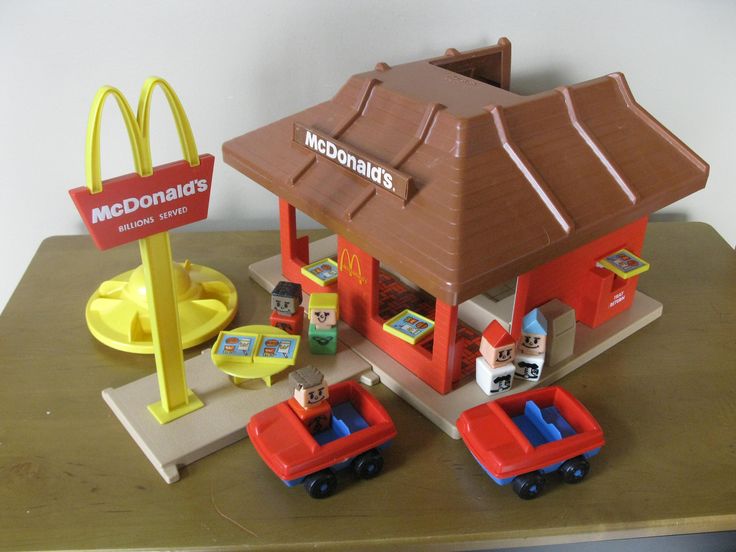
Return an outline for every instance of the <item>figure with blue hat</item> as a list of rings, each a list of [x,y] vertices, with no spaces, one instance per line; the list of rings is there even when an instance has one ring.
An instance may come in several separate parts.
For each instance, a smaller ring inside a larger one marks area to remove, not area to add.
[[[522,323],[522,331],[517,354],[514,363],[516,368],[515,377],[531,381],[539,381],[545,361],[547,330],[547,320],[539,309],[535,308],[524,316]]]

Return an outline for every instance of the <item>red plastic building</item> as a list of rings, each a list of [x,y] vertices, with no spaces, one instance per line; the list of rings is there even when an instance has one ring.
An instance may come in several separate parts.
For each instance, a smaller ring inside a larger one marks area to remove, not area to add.
[[[224,161],[279,196],[282,272],[287,279],[301,283],[307,292],[339,292],[342,320],[439,393],[447,394],[474,370],[475,338],[466,339],[458,315],[459,304],[517,277],[510,333],[518,341],[524,315],[555,298],[573,309],[578,322],[595,328],[633,306],[638,277],[623,278],[599,266],[599,261],[623,249],[640,256],[649,214],[705,186],[709,166],[637,103],[621,73],[524,97],[511,92],[511,43],[503,37],[495,46],[467,52],[448,49],[443,56],[394,66],[379,62],[374,70],[352,76],[333,98],[224,143]],[[404,305],[434,322],[432,341],[412,345],[383,330],[385,321],[401,311],[383,313],[382,267],[388,267],[431,297],[431,312]],[[339,274],[336,285],[324,287],[304,277],[301,271],[310,261],[309,238],[297,235],[296,212],[300,210],[338,234],[336,261]]]

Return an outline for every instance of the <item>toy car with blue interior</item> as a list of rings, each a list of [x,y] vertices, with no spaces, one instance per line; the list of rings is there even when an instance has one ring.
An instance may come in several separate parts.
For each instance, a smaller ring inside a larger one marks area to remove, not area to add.
[[[329,426],[312,434],[287,401],[275,405],[253,416],[247,426],[248,435],[257,452],[273,472],[289,487],[303,483],[309,495],[314,498],[326,498],[336,490],[337,480],[333,472],[349,468],[361,479],[371,479],[381,472],[383,465],[382,451],[397,434],[394,424],[387,412],[375,397],[355,381],[346,381],[329,386],[328,400],[331,407],[331,420]]]
[[[557,385],[520,393],[479,405],[462,413],[457,422],[458,430],[471,453],[492,479],[499,485],[511,484],[517,495],[524,499],[536,498],[542,491],[546,483],[545,475],[558,471],[566,483],[578,483],[584,480],[590,468],[588,459],[597,454],[604,443],[603,431],[593,416],[572,394]]]

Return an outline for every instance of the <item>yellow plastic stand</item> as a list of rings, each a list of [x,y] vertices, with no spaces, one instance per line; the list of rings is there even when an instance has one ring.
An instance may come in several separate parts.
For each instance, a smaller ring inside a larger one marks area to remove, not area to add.
[[[95,338],[109,347],[126,352],[142,354],[154,354],[146,286],[143,267],[139,265],[136,269],[127,271],[101,283],[88,300],[85,311],[87,326]],[[214,337],[235,318],[237,304],[237,293],[233,284],[225,275],[211,268],[186,261],[173,263],[172,268],[179,315],[182,344],[183,349],[193,347]]]
[[[176,299],[174,292],[171,253],[168,232],[164,232],[139,240],[142,261],[148,294],[149,310],[161,401],[147,406],[160,423],[166,423],[205,405],[187,388]]]
[[[160,424],[168,423],[205,405],[187,387],[183,358],[179,320],[172,267],[171,250],[167,231],[139,240],[143,269],[147,292],[148,311],[161,400],[147,407]],[[159,77],[151,77],[145,81],[138,104],[137,118],[133,116],[132,109],[120,91],[114,87],[104,86],[97,93],[93,101],[88,126],[86,149],[86,168],[87,186],[91,193],[99,193],[102,189],[100,169],[99,132],[102,109],[107,96],[114,96],[121,111],[128,134],[133,154],[136,173],[143,177],[151,175],[153,171],[151,156],[149,130],[150,97],[155,87],[159,86],[165,94],[175,121],[184,157],[192,167],[199,165],[199,157],[188,119],[176,95],[167,82]]]

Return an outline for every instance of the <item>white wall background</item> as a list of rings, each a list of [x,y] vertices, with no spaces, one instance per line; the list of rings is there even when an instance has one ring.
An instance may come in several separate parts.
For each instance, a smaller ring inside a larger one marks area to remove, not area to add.
[[[40,242],[49,235],[86,233],[66,190],[84,184],[84,143],[89,106],[96,89],[105,83],[120,87],[134,107],[144,78],[160,74],[174,86],[188,113],[200,150],[219,156],[223,141],[331,97],[351,74],[371,70],[378,61],[395,64],[442,54],[446,48],[471,49],[494,43],[501,36],[508,36],[513,44],[512,91],[528,94],[622,70],[638,102],[712,165],[708,188],[665,209],[663,216],[709,222],[733,245],[736,241],[736,171],[733,130],[736,126],[736,2],[696,1],[469,1],[249,1],[24,1],[0,0],[0,260],[0,308],[4,306]],[[276,228],[277,202],[272,195],[219,161],[215,172],[209,220],[187,227],[191,230]],[[103,179],[133,171],[127,137],[113,101],[102,119]],[[153,155],[155,164],[182,158],[162,93],[153,104]],[[100,280],[104,275],[104,253],[100,253]]]

